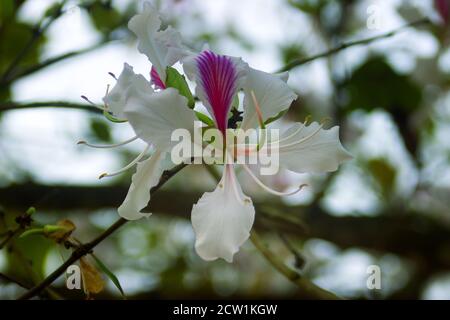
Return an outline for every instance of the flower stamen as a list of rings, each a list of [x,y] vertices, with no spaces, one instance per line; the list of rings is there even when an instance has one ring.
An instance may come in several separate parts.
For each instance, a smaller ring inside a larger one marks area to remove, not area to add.
[[[296,190],[289,192],[281,192],[274,190],[266,185],[251,171],[249,167],[244,164],[242,166],[258,185],[268,192],[275,195],[280,196],[288,196],[293,195],[297,193],[307,186],[307,184],[303,184],[299,186]]]
[[[148,151],[150,147],[148,144],[145,149],[132,161],[127,165],[121,169],[115,172],[111,173],[104,173],[99,176],[99,179],[101,179],[105,177],[110,177],[118,175],[130,169],[135,165],[145,156]]]
[[[320,131],[324,126],[324,124],[321,124],[319,127],[319,128],[309,135],[299,140],[285,145],[281,145],[279,148],[279,150],[291,147],[302,143],[307,141],[312,138],[318,133],[320,132]]]
[[[105,149],[114,148],[122,146],[132,142],[138,139],[138,136],[135,136],[131,138],[122,142],[116,144],[106,145],[98,145],[92,144],[82,140],[77,142],[78,145],[85,145],[92,148]]]

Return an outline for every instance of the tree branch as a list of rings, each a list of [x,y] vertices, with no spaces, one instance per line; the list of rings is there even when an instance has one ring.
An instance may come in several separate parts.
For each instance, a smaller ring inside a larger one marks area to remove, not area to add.
[[[432,266],[433,270],[440,271],[450,268],[450,258],[442,253],[447,252],[446,248],[450,247],[450,227],[434,219],[429,215],[400,208],[389,208],[372,217],[347,215],[338,217],[328,214],[317,202],[307,207],[301,206],[289,206],[275,198],[268,201],[254,201],[259,214],[255,217],[257,230],[266,230],[267,226],[274,227],[283,232],[299,238],[320,238],[332,242],[343,249],[357,247],[374,250],[378,252],[389,252],[403,256],[426,261]],[[41,211],[49,211],[60,212],[76,210],[92,211],[109,208],[117,208],[127,192],[127,185],[97,187],[93,186],[81,186],[24,184],[0,188],[0,201],[6,208],[16,211],[23,211],[32,206],[37,207]],[[166,216],[186,218],[185,212],[200,198],[201,193],[194,190],[187,191],[167,189],[159,192],[152,200],[147,211],[160,212]]]
[[[101,242],[108,237],[118,229],[130,220],[120,218],[112,225],[96,238],[89,243],[79,246],[64,263],[40,283],[18,298],[20,300],[24,300],[29,299],[35,296],[50,285],[61,275],[67,270],[67,268],[79,259],[89,253]],[[170,170],[164,172],[158,184],[150,190],[151,196],[157,191],[173,176],[188,165],[184,164],[181,164]]]
[[[276,71],[276,73],[288,71],[294,68],[313,61],[317,59],[323,58],[337,53],[348,48],[355,46],[372,43],[373,42],[391,37],[408,28],[431,23],[428,18],[424,18],[419,20],[411,22],[407,24],[389,32],[375,36],[359,40],[352,41],[344,43],[338,46],[318,54],[310,56],[305,58],[299,59],[294,60],[290,62],[283,67]]]
[[[20,70],[11,73],[8,77],[4,78],[0,81],[0,86],[6,86],[18,79],[36,72],[61,61],[77,56],[87,53],[91,52],[105,45],[109,41],[102,41],[90,47],[84,49],[73,51],[50,58],[30,67],[26,67]]]
[[[21,281],[11,277],[5,274],[0,272],[0,279],[1,279],[6,282],[13,283],[25,289],[30,289],[30,286],[26,284]]]
[[[63,13],[62,8],[65,4],[67,0],[63,0],[56,11],[55,11],[53,15],[48,18],[47,21],[41,19],[41,20],[33,29],[33,33],[30,39],[23,49],[19,53],[6,69],[6,70],[1,78],[1,83],[7,82],[10,76],[20,63],[26,56],[30,50],[36,43],[42,35],[45,33],[55,20],[57,20]]]
[[[19,110],[33,108],[44,108],[49,107],[66,108],[77,109],[97,113],[101,113],[102,111],[96,108],[89,104],[78,103],[61,101],[45,101],[43,102],[21,103],[13,102],[9,102],[0,104],[0,112],[4,111],[15,110]]]
[[[317,286],[294,270],[290,268],[273,253],[269,249],[262,241],[254,229],[251,234],[250,239],[255,246],[263,255],[269,263],[283,275],[292,282],[298,286],[307,297],[311,299],[334,300],[340,300],[341,298],[332,293]]]

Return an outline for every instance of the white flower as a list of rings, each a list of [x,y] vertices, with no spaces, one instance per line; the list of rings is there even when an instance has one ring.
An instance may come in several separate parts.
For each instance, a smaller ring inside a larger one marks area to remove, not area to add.
[[[103,176],[115,175],[137,164],[137,169],[125,200],[118,210],[122,217],[133,220],[149,215],[140,212],[150,201],[150,189],[157,184],[166,167],[164,160],[174,145],[170,137],[173,130],[183,128],[193,133],[195,129],[194,122],[198,119],[196,112],[188,107],[189,93],[184,92],[186,88],[172,88],[166,81],[167,69],[180,59],[187,77],[196,83],[196,95],[205,106],[214,120],[214,124],[224,136],[228,126],[229,114],[234,98],[241,89],[244,93],[242,129],[262,127],[267,120],[277,116],[287,109],[297,96],[287,84],[287,73],[275,75],[252,69],[239,58],[218,55],[208,50],[193,55],[183,46],[180,35],[170,28],[160,32],[161,20],[152,5],[145,4],[144,11],[131,19],[129,27],[138,37],[139,51],[147,55],[152,64],[152,82],[147,81],[142,75],[135,74],[130,66],[126,64],[115,86],[104,99],[108,111],[118,118],[128,120],[137,136],[112,147],[125,144],[139,138],[149,145],[135,160],[123,169]],[[195,250],[204,260],[222,258],[230,262],[239,248],[249,237],[254,220],[255,211],[251,199],[244,194],[235,176],[233,159],[224,164],[223,175],[215,190],[204,194],[192,210],[192,222],[196,237]],[[295,123],[275,141],[269,139],[262,148],[272,148],[276,141],[280,164],[295,172],[327,172],[337,170],[339,164],[351,157],[340,144],[337,126],[327,130],[318,124]],[[298,192],[302,186],[292,192],[284,193],[275,191],[264,185],[244,163],[245,170],[256,183],[271,193],[282,196]],[[150,148],[154,149],[153,155],[146,160],[141,161]],[[254,153],[256,148],[245,147],[241,152]]]

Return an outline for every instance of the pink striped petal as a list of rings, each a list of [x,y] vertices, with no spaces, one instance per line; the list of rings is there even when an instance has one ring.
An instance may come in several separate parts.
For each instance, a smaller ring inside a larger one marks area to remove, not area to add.
[[[218,128],[220,130],[224,133],[227,127],[227,118],[234,97],[238,89],[237,83],[238,77],[237,67],[230,57],[218,55],[208,50],[203,52],[195,58],[198,71],[198,84],[202,87],[205,97],[211,108]]]
[[[151,78],[151,82],[155,87],[157,89],[166,89],[166,87],[164,83],[161,79],[159,74],[154,66],[152,66],[150,74]]]

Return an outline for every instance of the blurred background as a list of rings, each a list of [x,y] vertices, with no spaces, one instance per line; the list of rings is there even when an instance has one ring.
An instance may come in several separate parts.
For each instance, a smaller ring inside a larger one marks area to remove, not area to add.
[[[329,117],[331,126],[340,125],[343,144],[355,156],[335,173],[324,175],[295,174],[285,171],[265,182],[278,190],[287,190],[302,183],[310,185],[299,194],[286,198],[273,198],[253,184],[243,172],[238,175],[245,191],[259,207],[255,227],[277,256],[316,284],[345,298],[364,299],[450,299],[450,61],[448,1],[376,0],[369,1],[297,0],[162,0],[153,2],[161,9],[165,21],[179,30],[190,47],[200,49],[206,41],[214,51],[243,58],[253,67],[272,73],[291,63],[352,41],[383,34],[424,18],[431,21],[403,29],[390,37],[353,47],[291,68],[289,83],[299,96],[283,119],[302,122],[309,114],[317,121]],[[115,171],[134,158],[142,148],[140,141],[115,150],[96,150],[75,144],[80,140],[103,144],[126,140],[134,134],[128,125],[110,123],[79,97],[84,95],[100,103],[107,85],[115,82],[108,72],[119,75],[125,61],[148,78],[150,67],[146,57],[138,53],[134,37],[125,25],[142,5],[142,1],[110,0],[1,0],[0,5],[0,185],[0,242],[18,225],[14,220],[32,206],[36,208],[33,227],[70,219],[76,226],[73,236],[84,242],[93,239],[118,218],[116,209],[125,197],[133,170],[115,178],[98,180],[99,173]],[[248,241],[230,264],[223,261],[205,262],[194,253],[190,211],[203,192],[213,190],[216,183],[202,165],[185,168],[151,199],[152,218],[127,224],[95,249],[96,255],[119,280],[127,297],[141,299],[196,298],[301,298],[305,295],[274,269]],[[14,238],[0,250],[0,271],[27,286],[37,283],[62,263],[71,251],[43,236],[31,235],[20,239]],[[0,299],[12,299],[25,291],[20,286],[0,277]],[[67,290],[62,277],[51,286],[55,293],[66,298],[85,299],[83,291]],[[94,297],[120,300],[122,294],[104,272],[105,289]],[[372,265],[381,267],[381,289],[369,290],[367,268]]]

